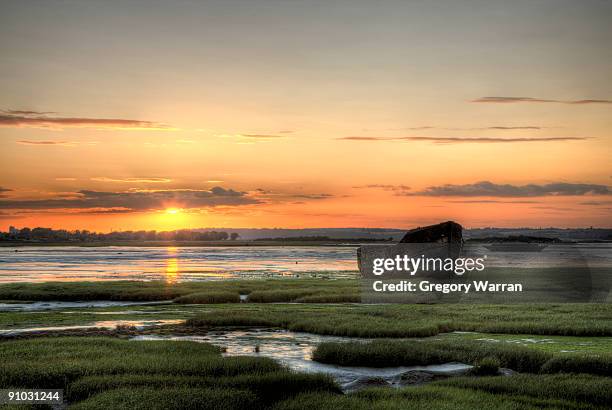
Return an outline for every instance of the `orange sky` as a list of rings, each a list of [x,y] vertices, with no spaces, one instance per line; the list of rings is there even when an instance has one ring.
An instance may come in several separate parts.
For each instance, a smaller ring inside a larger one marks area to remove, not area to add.
[[[204,2],[174,8],[161,4],[146,10],[130,6],[61,2],[57,4],[9,1],[0,6],[0,48],[4,51],[0,68],[0,228],[38,226],[90,230],[165,229],[212,227],[410,227],[454,218],[466,226],[612,226],[611,150],[612,104],[609,18],[612,6],[605,2],[542,2],[556,9],[489,1],[469,8],[452,1],[444,6],[389,2],[388,7],[374,7],[370,2],[322,2],[318,8],[292,2]]]

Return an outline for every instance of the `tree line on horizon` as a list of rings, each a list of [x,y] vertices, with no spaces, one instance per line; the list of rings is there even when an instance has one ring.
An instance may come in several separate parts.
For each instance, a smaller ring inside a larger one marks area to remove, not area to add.
[[[10,227],[8,232],[0,232],[0,241],[25,241],[48,242],[78,242],[101,241],[217,241],[234,240],[238,239],[240,235],[235,232],[230,233],[223,231],[195,231],[186,229],[173,231],[166,231],[158,232],[154,230],[147,231],[143,230],[137,231],[116,231],[108,233],[101,233],[84,230],[80,230],[70,231],[62,229],[56,230],[49,228],[39,227],[33,228],[25,227],[21,229]]]

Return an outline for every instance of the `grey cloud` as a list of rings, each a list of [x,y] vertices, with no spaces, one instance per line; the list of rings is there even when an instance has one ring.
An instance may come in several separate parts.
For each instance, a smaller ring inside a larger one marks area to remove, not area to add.
[[[578,105],[595,104],[612,104],[612,100],[593,99],[571,100],[564,100],[546,99],[530,97],[517,97],[495,96],[490,97],[483,97],[472,100],[471,102],[478,103],[499,103],[503,104],[512,103],[549,103],[572,104]]]
[[[454,203],[465,203],[463,204],[475,203],[479,204],[484,203],[491,203],[514,204],[534,204],[539,203],[538,201],[522,200],[515,201],[495,200],[450,200],[452,201],[447,201],[445,202]]]
[[[0,187],[0,198],[5,197],[7,196],[3,194],[6,192],[9,192],[13,190],[11,189]]]
[[[118,208],[124,208],[136,211],[163,209],[168,206],[179,206],[187,208],[212,207],[221,205],[234,206],[260,203],[255,199],[250,197],[245,193],[219,187],[215,187],[210,190],[159,190],[111,192],[84,190],[78,192],[76,198],[28,200],[0,200],[0,209],[54,209],[71,208],[86,209],[99,208],[103,209]]]
[[[126,183],[167,183],[172,182],[172,179],[155,177],[136,177],[122,178],[100,177],[89,178],[93,181],[100,182]]]
[[[170,129],[168,125],[155,122],[130,119],[106,118],[65,117],[50,116],[49,113],[19,110],[5,110],[0,112],[0,126],[9,127],[78,127],[128,129]]]
[[[611,195],[612,191],[609,186],[594,184],[566,183],[560,182],[541,185],[535,184],[520,185],[502,184],[497,184],[487,181],[481,181],[476,183],[460,185],[450,184],[429,187],[421,191],[410,193],[406,193],[405,195],[442,197],[447,196],[472,197],[529,197],[552,196],[571,196],[594,195]]]
[[[39,111],[23,110],[14,110],[10,109],[8,110],[4,110],[0,111],[6,114],[13,115],[17,115],[38,116],[51,114],[55,114],[55,112],[43,112]]]
[[[333,197],[335,196],[331,194],[321,193],[316,193],[314,194],[296,194],[290,195],[290,197],[295,198],[306,199],[315,200],[324,199],[328,199]]]
[[[523,126],[497,126],[475,127],[440,127],[430,126],[410,127],[399,129],[391,129],[394,131],[407,131],[430,130],[436,129],[439,130],[464,131],[481,130],[539,130],[546,127],[528,125]]]
[[[580,205],[593,206],[597,206],[608,205],[612,204],[612,201],[585,201],[587,202],[582,202],[578,204]]]
[[[534,142],[576,141],[589,139],[586,137],[526,137],[512,138],[490,137],[429,137],[425,136],[419,137],[366,137],[353,136],[337,138],[340,140],[363,141],[420,141],[431,142],[437,144],[450,144],[473,143],[511,143]]]
[[[274,200],[279,201],[300,199],[313,200],[318,200],[327,199],[335,197],[335,195],[326,193],[304,193],[282,192],[277,192],[260,188],[254,190],[255,195],[262,198]]]
[[[358,189],[381,189],[387,191],[399,192],[408,191],[412,188],[406,185],[377,184],[369,184],[367,185],[358,186],[354,186],[351,188]]]
[[[42,140],[20,140],[15,142],[18,144],[24,145],[45,146],[51,146],[55,145],[60,146],[72,146],[76,145],[76,143],[68,141],[62,141]]]

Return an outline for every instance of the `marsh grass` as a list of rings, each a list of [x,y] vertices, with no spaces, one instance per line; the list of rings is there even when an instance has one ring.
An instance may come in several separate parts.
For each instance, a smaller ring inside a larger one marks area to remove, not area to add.
[[[612,306],[587,304],[560,305],[377,305],[268,305],[244,304],[239,307],[232,305],[206,313],[199,314],[187,321],[190,326],[243,326],[251,321],[254,325],[275,326],[291,330],[330,335],[375,338],[425,337],[453,331],[470,331],[487,332],[502,327],[497,323],[503,323],[503,333],[522,334],[588,336],[601,336],[612,335],[612,323],[609,319],[612,314]]]
[[[498,358],[489,356],[481,359],[476,362],[473,368],[469,372],[471,375],[478,376],[497,375],[501,364]]]
[[[350,343],[323,343],[318,346],[313,353],[313,360],[324,363],[346,366],[386,367],[397,366],[409,366],[438,364],[456,361],[469,364],[476,364],[486,358],[493,358],[498,361],[500,365],[518,371],[536,373],[551,358],[551,354],[521,346],[459,341],[454,342],[435,340],[397,341],[379,340],[367,343],[354,342]]]
[[[575,336],[612,336],[612,304],[542,304],[496,305],[442,304],[436,305],[342,305],[316,306],[320,303],[350,303],[359,301],[359,282],[351,280],[300,279],[296,280],[270,279],[209,282],[191,282],[172,284],[161,282],[88,282],[24,284],[12,284],[0,285],[0,300],[126,300],[138,301],[173,300],[179,303],[228,303],[228,308],[197,316],[191,324],[210,322],[210,316],[216,316],[215,322],[229,327],[235,324],[231,321],[237,318],[244,324],[251,315],[257,321],[263,316],[267,323],[275,323],[289,329],[324,334],[363,337],[423,337],[451,331],[468,331],[488,333]],[[256,303],[291,302],[313,303],[311,310],[304,305],[270,306],[261,310]],[[237,305],[240,294],[248,294],[250,303]]]
[[[202,409],[219,410],[249,408],[257,408],[257,398],[251,391],[222,388],[183,388],[169,387],[161,389],[142,387],[132,388],[120,388],[101,393],[89,399],[71,406],[71,409],[140,409],[144,410],[157,409]]]
[[[318,294],[300,297],[292,301],[298,303],[361,303],[361,295],[358,293],[349,293],[341,294],[332,293],[328,294]]]
[[[279,410],[394,410],[417,409],[469,410],[490,408],[507,410],[538,409],[548,408],[553,409],[589,409],[596,408],[592,404],[575,402],[567,400],[547,399],[518,395],[500,395],[478,390],[436,385],[427,385],[417,388],[391,389],[369,389],[346,395],[336,395],[325,393],[318,393],[302,394],[278,404],[274,409]]]
[[[9,386],[19,388],[65,388],[66,396],[70,403],[82,402],[83,408],[131,408],[142,404],[159,408],[241,408],[248,403],[250,408],[264,408],[276,402],[304,392],[327,392],[338,393],[339,389],[332,379],[323,375],[298,374],[291,372],[272,359],[246,356],[221,357],[219,348],[208,344],[180,341],[132,341],[108,338],[40,338],[0,342],[0,355],[3,361],[0,367],[0,386]]]
[[[501,366],[520,372],[535,373],[580,373],[605,376],[612,376],[612,354],[594,355],[575,354],[571,355],[555,354],[518,345],[496,344],[474,341],[426,340],[404,341],[377,340],[369,343],[352,342],[348,343],[320,343],[313,353],[313,360],[325,363],[346,366],[386,367],[395,366],[407,366],[437,364],[456,361],[475,365],[474,373],[478,375],[492,374]]]
[[[216,294],[225,293],[254,295],[255,300],[263,302],[289,302],[301,297],[309,295],[328,294],[357,294],[359,290],[359,282],[355,280],[349,280],[301,279],[297,280],[277,279],[257,280],[214,281],[204,282],[185,282],[170,284],[163,281],[153,281],[149,282],[135,281],[81,282],[12,283],[0,285],[0,300],[27,301],[75,301],[98,300],[147,301],[171,300],[192,294]],[[214,300],[210,302],[208,298],[201,296],[202,302],[181,302],[179,303],[219,303]],[[239,303],[239,298],[233,300]],[[228,303],[224,298],[223,303]]]
[[[543,399],[550,399],[567,400],[603,406],[612,403],[612,377],[599,377],[581,374],[532,375],[528,374],[517,374],[510,377],[457,377],[435,382],[435,385],[449,386],[482,391],[502,395],[520,395]]]
[[[268,303],[291,302],[299,298],[312,295],[318,291],[315,289],[290,289],[284,290],[280,289],[262,290],[255,291],[249,294],[249,302],[256,303]]]
[[[543,365],[541,371],[544,373],[586,373],[605,376],[612,376],[612,353],[595,355],[591,354],[564,356],[558,355],[552,358]]]
[[[320,391],[341,393],[339,389],[331,377],[318,374],[313,375],[294,373],[283,370],[267,373],[245,374],[229,377],[216,377],[198,376],[192,377],[156,374],[152,375],[132,374],[87,376],[79,379],[69,385],[67,396],[71,401],[82,400],[104,391],[120,388],[135,388],[146,387],[159,389],[172,387],[189,388],[199,387],[247,390],[254,392],[260,401],[268,403],[284,399],[303,392],[315,392]]]
[[[239,293],[235,292],[223,291],[210,291],[208,292],[201,292],[184,295],[174,299],[174,303],[185,304],[206,304],[229,303],[240,303],[240,297]]]

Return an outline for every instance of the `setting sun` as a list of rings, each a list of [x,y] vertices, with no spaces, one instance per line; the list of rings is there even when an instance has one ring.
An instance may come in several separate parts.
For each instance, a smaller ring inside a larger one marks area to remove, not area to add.
[[[180,209],[176,208],[169,208],[165,210],[166,214],[176,214],[180,213]]]

